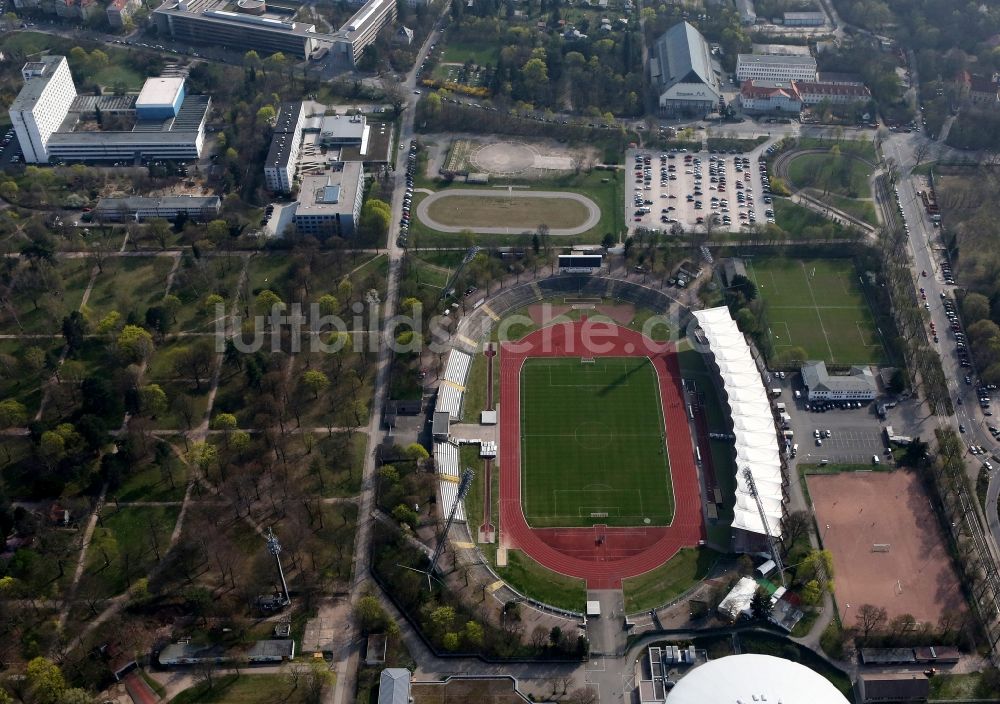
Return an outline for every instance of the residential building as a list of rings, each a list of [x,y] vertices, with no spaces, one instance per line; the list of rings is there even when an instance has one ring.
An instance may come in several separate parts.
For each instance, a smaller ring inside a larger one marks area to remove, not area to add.
[[[65,19],[86,21],[100,13],[104,8],[95,0],[14,0],[14,8],[21,10],[32,10]]]
[[[183,78],[149,78],[139,96],[77,96],[65,57],[49,56],[40,61],[27,63],[21,72],[26,82],[9,112],[27,163],[46,163],[52,159],[72,161],[100,161],[156,159],[186,160],[199,158],[204,142],[204,128],[211,102],[208,96],[185,95]]]
[[[136,11],[142,7],[141,0],[111,0],[105,9],[110,26],[115,29],[122,29],[126,22]]]
[[[92,214],[95,221],[106,222],[143,221],[154,218],[161,218],[173,221],[183,212],[192,221],[203,222],[216,218],[221,210],[221,199],[217,196],[180,196],[104,198],[100,199]]]
[[[809,361],[801,366],[801,377],[808,391],[807,396],[810,401],[821,400],[844,401],[872,401],[877,395],[877,384],[870,368],[866,366],[853,366],[847,375],[829,375],[824,361]]]
[[[929,696],[929,681],[926,675],[921,672],[879,672],[877,673],[862,673],[858,681],[858,689],[861,695],[862,704],[891,703],[908,703],[919,704],[927,701]]]
[[[811,56],[738,54],[736,74],[738,82],[749,80],[795,81],[815,81],[817,72],[816,60]]]
[[[794,85],[802,101],[803,105],[812,106],[825,101],[832,104],[843,104],[867,102],[872,98],[869,89],[862,84],[829,83],[810,81],[795,81]]]
[[[826,15],[822,12],[784,12],[783,17],[783,23],[786,26],[809,27],[823,27],[826,23]]]
[[[369,0],[337,32],[338,39],[333,44],[330,50],[342,65],[355,66],[360,59],[366,47],[373,43],[382,27],[396,19],[396,0]]]
[[[753,0],[735,0],[735,5],[742,25],[749,26],[756,24],[757,20],[757,17]]]
[[[362,164],[358,162],[346,162],[338,164],[339,170],[303,177],[293,219],[296,228],[300,233],[329,236],[336,235],[347,237],[354,234],[360,214],[364,193],[364,174]]]
[[[48,141],[63,123],[76,96],[76,91],[66,58],[62,56],[46,56],[37,61],[27,63],[22,69],[22,77],[25,83],[8,111],[26,162],[31,163],[45,163],[49,161]]]
[[[976,105],[989,106],[995,106],[998,102],[998,89],[997,84],[993,78],[975,74],[970,76],[968,84],[968,101]]]
[[[712,57],[710,47],[702,35],[690,23],[682,22],[672,27],[656,40],[650,62],[650,71],[653,87],[658,95],[659,112],[665,116],[685,115],[702,116],[717,109],[721,90],[718,75],[719,69]]]
[[[741,108],[746,113],[789,113],[798,115],[802,107],[802,100],[793,82],[788,82],[757,80],[746,80],[741,85],[739,100]]]
[[[409,670],[402,668],[387,668],[382,671],[380,678],[378,704],[410,704],[411,698],[411,676]]]
[[[290,193],[293,189],[296,170],[301,147],[303,129],[305,121],[305,110],[302,102],[287,102],[280,105],[268,154],[266,158],[264,170],[266,187],[271,191],[277,193]]]

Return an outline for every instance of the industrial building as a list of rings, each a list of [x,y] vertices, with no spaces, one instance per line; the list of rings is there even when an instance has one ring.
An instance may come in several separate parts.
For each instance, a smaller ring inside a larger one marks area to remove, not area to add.
[[[362,164],[356,161],[337,164],[338,170],[303,177],[293,221],[299,233],[319,235],[336,235],[347,237],[355,232],[364,195],[364,174]]]
[[[808,361],[800,367],[802,380],[808,391],[809,401],[820,400],[845,401],[869,401],[875,398],[878,390],[876,381],[869,366],[852,366],[847,375],[830,375],[824,361]]]
[[[217,196],[180,196],[105,198],[100,199],[92,214],[94,220],[101,222],[143,221],[154,218],[173,220],[183,212],[190,220],[201,222],[216,218],[221,210],[221,199]]]
[[[24,65],[22,72],[25,84],[8,111],[27,163],[46,163],[52,160],[81,161],[133,161],[147,159],[191,160],[200,157],[204,141],[204,129],[211,101],[207,96],[186,95],[183,78],[149,78],[138,96],[78,96],[64,56],[50,56]]]
[[[690,23],[682,22],[672,27],[656,40],[650,60],[650,72],[653,88],[658,95],[659,112],[664,116],[692,115],[703,116],[717,109],[721,91],[718,75],[721,71],[712,57],[710,47],[702,35]]]
[[[293,190],[295,174],[302,141],[302,133],[305,121],[305,110],[302,102],[285,102],[280,105],[268,154],[265,161],[265,184],[268,190],[277,193],[289,193]]]
[[[817,74],[817,61],[812,56],[790,55],[773,55],[739,54],[737,58],[736,76],[739,82],[751,80],[794,81],[815,81]]]
[[[279,52],[300,59],[319,59],[328,53],[344,66],[354,66],[366,48],[374,41],[381,28],[396,18],[396,4],[391,0],[369,0],[335,33],[317,32],[315,25],[295,21],[291,10],[280,6],[268,7],[263,0],[166,0],[153,13],[152,18],[159,30],[179,41],[219,45],[240,50],[254,50],[263,56]]]

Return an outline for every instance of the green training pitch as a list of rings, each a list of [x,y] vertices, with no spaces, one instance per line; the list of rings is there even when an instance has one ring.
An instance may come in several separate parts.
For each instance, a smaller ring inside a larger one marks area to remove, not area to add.
[[[531,527],[552,527],[669,525],[674,509],[663,417],[656,371],[647,358],[611,357],[584,363],[580,358],[530,358],[525,361],[520,375],[522,508]]]
[[[799,260],[768,258],[756,258],[747,264],[748,272],[757,286],[759,295],[766,304],[766,323],[770,332],[776,359],[781,360],[783,354],[797,348],[804,350],[807,359],[816,359],[835,364],[881,364],[888,360],[872,314],[853,263],[850,259],[827,259]]]

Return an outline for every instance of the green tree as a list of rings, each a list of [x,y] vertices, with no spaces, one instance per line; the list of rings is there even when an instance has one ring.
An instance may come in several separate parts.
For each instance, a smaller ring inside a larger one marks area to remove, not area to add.
[[[803,587],[800,593],[801,600],[808,605],[817,605],[822,595],[822,590],[818,580],[812,579],[807,582]]]
[[[255,301],[255,308],[258,313],[264,315],[268,314],[273,310],[283,310],[285,305],[279,295],[270,289],[265,289],[258,294]]]
[[[484,632],[483,627],[475,621],[471,620],[466,622],[463,634],[463,638],[466,643],[473,648],[478,648],[483,644]]]
[[[392,515],[395,520],[401,524],[406,524],[412,528],[416,528],[418,524],[419,518],[416,512],[409,506],[405,504],[398,504],[392,511]]]
[[[128,362],[143,362],[149,359],[154,349],[153,339],[149,332],[143,328],[136,325],[125,325],[116,340],[116,348],[123,359]]]
[[[990,305],[987,297],[981,294],[972,292],[967,294],[962,302],[962,309],[966,325],[971,325],[981,320],[989,318]]]
[[[52,662],[42,657],[36,657],[28,663],[25,673],[27,686],[32,695],[32,700],[37,704],[59,704],[60,700],[66,689],[64,677],[59,667]]]
[[[388,621],[387,615],[377,597],[371,595],[367,595],[360,598],[355,606],[354,612],[357,620],[363,631],[368,632],[376,632],[382,629]]]
[[[447,632],[442,639],[442,643],[445,649],[452,652],[458,649],[460,643],[459,634],[452,632]]]
[[[405,457],[410,460],[418,463],[428,459],[430,455],[425,447],[419,443],[415,442],[406,446],[403,451]]]
[[[322,315],[332,315],[337,313],[340,309],[340,303],[338,299],[331,294],[325,294],[318,299],[317,303],[319,311]]]
[[[155,418],[165,413],[168,407],[168,401],[166,393],[159,384],[154,383],[142,387],[140,390],[140,404],[143,415]]]
[[[265,124],[270,125],[274,124],[276,117],[276,112],[273,106],[269,105],[265,105],[258,109],[256,116],[256,120],[258,124],[263,125]]]
[[[43,459],[51,466],[60,461],[65,457],[66,451],[66,443],[64,438],[60,433],[50,430],[42,433],[39,440],[39,450]]]
[[[765,589],[758,587],[753,596],[750,603],[752,617],[756,620],[764,621],[770,617],[772,609],[771,597]]]
[[[329,379],[326,374],[318,370],[308,370],[302,376],[302,384],[313,393],[315,398],[319,399],[319,394],[324,390],[329,387],[330,383]]]
[[[27,421],[28,415],[26,406],[13,398],[8,398],[0,401],[0,428],[8,428],[18,426],[23,426]]]

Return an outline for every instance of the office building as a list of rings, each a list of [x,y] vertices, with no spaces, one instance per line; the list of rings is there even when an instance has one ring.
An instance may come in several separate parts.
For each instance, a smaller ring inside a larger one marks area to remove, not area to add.
[[[37,61],[27,63],[22,69],[22,77],[25,83],[9,110],[13,126],[27,163],[47,163],[50,157],[47,146],[49,139],[62,125],[76,96],[76,91],[66,58],[62,56],[46,56]]]
[[[870,368],[866,366],[853,366],[847,375],[829,375],[824,361],[809,361],[802,365],[801,370],[802,380],[808,391],[808,400],[859,401],[868,401],[874,399],[877,394],[877,384]]]
[[[320,124],[319,143],[324,146],[352,146],[360,149],[364,154],[370,130],[366,122],[366,118],[361,114],[354,115],[338,115],[322,117]]]
[[[302,141],[302,135],[305,119],[303,102],[286,102],[280,106],[268,154],[265,161],[265,184],[268,190],[277,193],[289,193],[293,190],[295,174]]]
[[[262,0],[166,0],[152,13],[153,20],[159,30],[179,41],[219,45],[240,50],[256,50],[262,57],[278,52],[300,59],[320,59],[329,54],[341,65],[353,67],[367,46],[374,42],[381,28],[396,18],[396,4],[391,0],[369,0],[335,33],[317,32],[315,25],[295,21],[291,11],[281,6],[270,7]]]
[[[183,213],[192,221],[203,222],[216,218],[221,210],[221,199],[217,196],[181,196],[105,198],[100,199],[92,214],[95,221],[106,222],[143,221],[154,218],[162,218],[168,220],[175,220],[179,214]]]
[[[346,162],[337,165],[338,170],[331,171],[316,175],[305,176],[302,181],[293,221],[299,233],[327,236],[349,237],[354,234],[360,214],[364,193],[364,174],[362,164],[358,162]]]
[[[49,56],[40,61],[27,63],[21,72],[26,82],[9,112],[27,163],[46,163],[53,159],[71,161],[133,161],[153,159],[186,160],[199,158],[204,142],[204,128],[211,102],[207,96],[186,95],[182,78],[149,78],[139,96],[78,96],[64,56]]]
[[[750,80],[792,81],[816,81],[817,69],[816,59],[811,56],[738,54],[736,74],[738,82]]]
[[[717,109],[721,90],[718,77],[719,69],[712,57],[710,48],[702,35],[690,23],[682,22],[672,27],[655,41],[650,62],[650,72],[653,88],[657,92],[660,113],[665,116],[687,115],[702,116]]]

